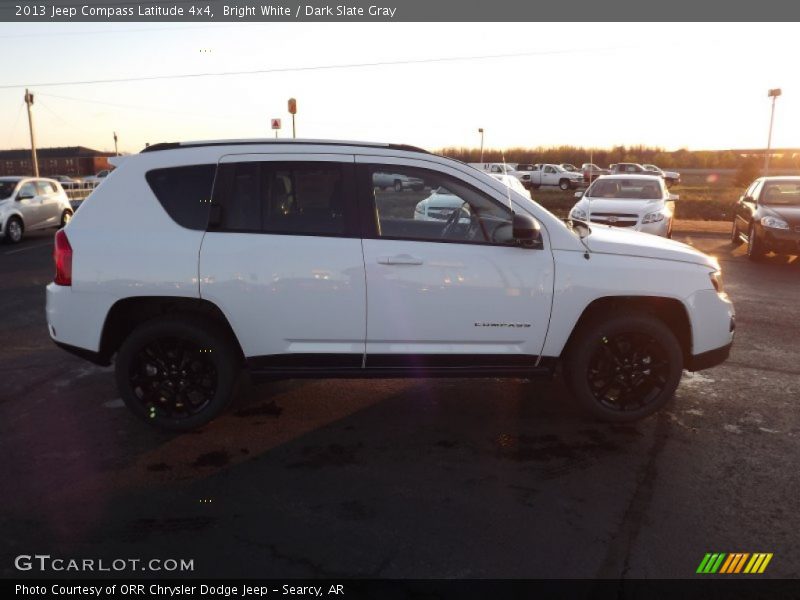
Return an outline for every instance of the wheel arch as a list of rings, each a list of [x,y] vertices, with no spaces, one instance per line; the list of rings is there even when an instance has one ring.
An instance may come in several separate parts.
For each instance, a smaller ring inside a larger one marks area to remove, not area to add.
[[[227,318],[219,307],[208,300],[193,298],[148,296],[127,298],[115,302],[107,314],[101,335],[100,348],[98,354],[101,361],[105,364],[109,364],[111,358],[134,329],[143,323],[158,317],[169,315],[188,315],[217,325],[225,332],[239,352],[239,357],[243,362],[244,354]]]
[[[581,328],[590,322],[615,312],[641,312],[652,315],[660,320],[676,334],[685,361],[689,361],[692,355],[692,331],[690,318],[685,306],[679,299],[657,296],[608,296],[595,299],[586,306],[574,326],[561,354],[562,358],[566,354]]]

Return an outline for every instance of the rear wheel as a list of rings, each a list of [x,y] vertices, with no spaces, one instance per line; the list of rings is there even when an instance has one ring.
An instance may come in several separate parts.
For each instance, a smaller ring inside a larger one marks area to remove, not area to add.
[[[747,255],[750,260],[757,261],[761,260],[765,256],[766,252],[762,241],[758,237],[755,227],[752,223],[748,231]]]
[[[66,226],[69,222],[73,216],[73,212],[69,209],[65,209],[62,214],[61,218],[60,227],[62,228]]]
[[[590,415],[601,420],[615,422],[628,422],[641,419],[659,410],[672,398],[681,378],[683,366],[683,354],[677,338],[661,320],[644,313],[609,313],[591,323],[571,341],[564,368],[566,383],[577,403]]]
[[[213,323],[191,317],[168,316],[151,320],[138,327],[125,341],[119,351],[115,366],[117,384],[123,400],[132,412],[156,427],[178,431],[190,430],[210,422],[228,406],[234,395],[240,368],[239,352],[227,334]]]
[[[403,188],[402,183],[401,181],[397,180],[394,183],[394,191],[397,192],[401,192]]]
[[[11,217],[6,224],[5,240],[12,245],[18,243],[22,240],[24,233],[24,226],[21,220],[17,217]]]
[[[559,188],[563,191],[570,189],[570,184],[569,180],[565,179],[561,179],[559,182]]]

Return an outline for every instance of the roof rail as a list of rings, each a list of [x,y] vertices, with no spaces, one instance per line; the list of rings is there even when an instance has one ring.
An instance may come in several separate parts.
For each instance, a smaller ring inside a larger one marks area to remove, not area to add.
[[[239,145],[257,145],[272,144],[279,145],[283,144],[290,145],[316,145],[349,146],[380,148],[431,154],[422,148],[404,144],[325,140],[297,139],[253,139],[245,140],[239,139],[237,140],[222,140],[179,142],[165,142],[153,144],[144,148],[140,153],[186,148]]]

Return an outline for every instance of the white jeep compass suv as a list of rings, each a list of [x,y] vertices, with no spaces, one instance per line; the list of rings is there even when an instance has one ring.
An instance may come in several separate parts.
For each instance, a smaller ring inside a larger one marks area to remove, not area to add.
[[[135,155],[114,160],[119,168],[84,203],[80,211],[55,237],[55,280],[47,288],[48,332],[59,346],[104,366],[114,361],[120,395],[133,412],[157,426],[183,431],[209,422],[230,404],[241,368],[269,377],[527,377],[552,374],[559,364],[572,395],[593,417],[626,422],[652,414],[671,398],[684,369],[699,370],[726,360],[733,338],[733,307],[723,291],[717,262],[686,245],[650,235],[579,222],[565,224],[535,202],[468,165],[407,146],[347,142],[262,140],[156,144]],[[415,220],[418,202],[444,190],[460,200],[443,219]],[[382,189],[381,180],[399,173],[419,183],[402,194]]]

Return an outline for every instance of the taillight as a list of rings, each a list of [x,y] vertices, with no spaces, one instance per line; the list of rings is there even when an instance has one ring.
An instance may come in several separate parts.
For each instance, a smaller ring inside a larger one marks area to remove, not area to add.
[[[54,283],[58,285],[67,286],[71,286],[72,280],[72,260],[73,252],[71,246],[64,230],[59,230],[55,236],[55,242],[53,255],[55,266],[55,272]]]

